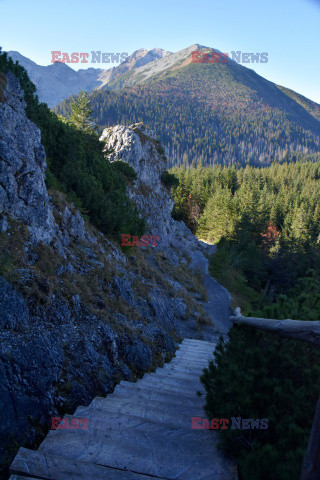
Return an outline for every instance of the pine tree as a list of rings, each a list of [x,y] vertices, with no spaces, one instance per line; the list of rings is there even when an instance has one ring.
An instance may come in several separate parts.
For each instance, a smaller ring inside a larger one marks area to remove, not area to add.
[[[75,96],[73,100],[70,104],[71,110],[69,117],[69,121],[78,129],[86,133],[96,133],[96,126],[92,118],[92,113],[93,111],[90,106],[90,101],[87,93],[81,90],[78,96]]]

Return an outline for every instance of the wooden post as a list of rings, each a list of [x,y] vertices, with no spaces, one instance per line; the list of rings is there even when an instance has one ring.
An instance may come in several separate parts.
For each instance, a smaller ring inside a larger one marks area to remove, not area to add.
[[[300,480],[320,480],[320,396],[319,398],[309,440],[303,463],[302,468]]]

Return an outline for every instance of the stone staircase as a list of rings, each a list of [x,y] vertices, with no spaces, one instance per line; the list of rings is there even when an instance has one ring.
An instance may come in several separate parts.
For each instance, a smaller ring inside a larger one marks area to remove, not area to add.
[[[185,338],[171,362],[146,375],[135,383],[122,380],[113,393],[104,398],[96,397],[88,407],[80,406],[72,416],[66,415],[69,421],[73,418],[88,419],[87,429],[67,429],[51,430],[37,451],[20,448],[11,466],[10,480],[43,479],[66,480],[105,480],[237,480],[237,468],[234,462],[225,458],[217,448],[218,435],[216,431],[191,429],[191,417],[205,417],[203,409],[205,401],[205,391],[198,377],[212,356],[215,347],[215,343]]]

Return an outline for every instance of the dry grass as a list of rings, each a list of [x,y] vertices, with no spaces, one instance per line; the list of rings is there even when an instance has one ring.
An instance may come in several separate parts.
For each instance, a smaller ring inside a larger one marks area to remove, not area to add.
[[[24,247],[29,235],[27,228],[18,221],[8,218],[9,228],[7,232],[0,233],[0,275],[1,275],[10,281],[14,271],[18,268],[23,268],[25,261],[25,254]]]
[[[7,81],[6,76],[3,72],[0,72],[0,103],[4,103],[6,100],[6,95],[5,97],[4,90],[5,90]]]
[[[133,130],[139,137],[142,145],[144,145],[146,141],[148,141],[154,145],[158,154],[164,156],[165,152],[159,140],[156,140],[145,135],[139,128],[140,125],[143,125],[142,121],[133,127]]]

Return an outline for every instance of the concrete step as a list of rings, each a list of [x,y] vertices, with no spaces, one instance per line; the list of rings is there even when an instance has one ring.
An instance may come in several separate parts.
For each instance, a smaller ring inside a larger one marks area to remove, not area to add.
[[[28,475],[28,477],[20,475],[11,475],[9,478],[9,480],[39,480],[39,476],[38,478],[34,477],[29,477]]]
[[[209,362],[210,360],[214,358],[212,353],[205,353],[197,354],[199,353],[191,354],[187,354],[183,352],[177,351],[172,359],[181,359],[181,358],[185,361],[189,360],[191,361],[192,360],[196,362],[201,362],[205,364]]]
[[[144,379],[139,380],[139,382],[149,382],[150,380],[154,381],[157,380],[162,383],[164,382],[170,384],[168,385],[181,386],[185,387],[186,386],[192,389],[197,388],[201,388],[202,384],[198,376],[192,376],[191,378],[181,377],[176,376],[169,373],[155,373],[150,375]]]
[[[173,392],[190,395],[191,396],[195,396],[197,393],[199,391],[204,393],[204,386],[194,385],[191,387],[186,385],[182,383],[179,384],[175,383],[171,383],[171,384],[167,381],[163,381],[159,379],[153,379],[151,378],[147,380],[142,379],[137,382],[139,386],[144,386],[152,388],[159,388],[168,390],[169,392]]]
[[[179,373],[179,372],[188,374],[191,373],[200,377],[204,369],[205,368],[201,367],[196,369],[186,366],[177,364],[173,364],[167,367],[163,367],[163,371],[170,372],[174,372]]]
[[[238,480],[235,462],[227,459],[217,447],[218,436],[217,432],[192,429],[192,417],[204,417],[205,390],[199,378],[203,370],[213,358],[214,344],[191,339],[185,339],[171,362],[135,382],[122,381],[107,398],[96,397],[89,406],[79,406],[73,416],[65,415],[64,419],[80,418],[88,420],[87,428],[51,430],[36,452],[21,447],[11,467],[11,480],[39,479],[58,480],[184,480]],[[202,396],[196,395],[200,391]]]
[[[212,358],[213,360],[213,355],[212,353],[208,353],[204,354],[203,352],[200,356],[200,354],[188,354],[183,352],[177,351],[174,355],[173,360],[177,359],[181,359],[184,361],[188,361],[201,362],[205,364]]]
[[[191,342],[183,342],[177,347],[180,349],[185,349],[187,348],[191,350],[194,349],[204,349],[202,350],[209,349],[213,349],[216,347],[217,343],[217,342],[212,343],[208,342],[209,343]]]
[[[125,388],[131,388],[135,387],[141,389],[143,386],[143,388],[147,388],[158,392],[160,391],[158,387],[153,383],[148,384],[143,382],[143,378],[136,381],[138,382],[121,381],[119,385],[118,384],[114,391],[116,394],[116,390],[118,387]],[[181,395],[183,397],[194,398],[194,392],[187,387],[185,388],[180,388],[180,386],[177,386],[178,390],[176,393]],[[162,386],[161,389],[169,395],[171,391],[172,392],[174,393],[172,389],[172,386],[168,387],[167,388]]]
[[[141,385],[148,384],[152,385],[156,385],[167,386],[167,389],[174,388],[180,388],[191,393],[195,390],[203,388],[203,386],[198,378],[193,379],[191,380],[179,379],[173,376],[164,374],[150,374],[143,377],[136,382]]]
[[[192,345],[203,346],[207,346],[209,347],[214,346],[214,348],[217,344],[217,341],[209,342],[210,341],[199,340],[195,339],[185,338],[181,344],[180,344],[181,346]]]
[[[39,452],[54,455],[64,456],[75,461],[80,461],[137,472],[141,474],[170,479],[197,480],[214,478],[223,479],[228,472],[228,461],[216,450],[217,436],[211,435],[210,430],[195,430],[178,427],[174,429],[167,426],[139,420],[134,426],[130,418],[126,429],[115,429],[109,430],[103,419],[97,420],[97,424],[92,429],[67,431],[68,435],[61,435],[60,431],[56,431],[56,437],[48,435],[45,441],[39,448]]]
[[[31,480],[35,478],[54,480],[155,480],[155,478],[150,476],[109,467],[74,460],[64,456],[57,456],[30,450],[21,447],[11,466],[11,471],[15,471],[29,476],[25,477],[20,475],[11,475],[10,480],[18,480],[27,478]],[[160,477],[157,480],[167,480]],[[28,475],[35,475],[35,477],[31,477]]]
[[[188,339],[184,339],[184,340],[179,346],[179,348],[199,348],[203,349],[208,348],[215,348],[218,342],[217,341],[213,342],[210,342],[198,340]]]
[[[162,367],[161,367],[163,371],[170,371],[180,373],[178,372],[190,374],[191,373],[200,376],[203,370],[203,367],[193,367],[182,364],[176,363],[169,363],[171,364],[167,364]],[[161,369],[160,368],[156,370],[157,371]]]
[[[195,408],[203,408],[204,402],[204,396],[199,397],[195,394],[193,398],[188,397],[184,397],[179,394],[171,392],[165,391],[155,391],[151,389],[142,388],[135,392],[135,396],[131,397],[142,402],[152,403],[157,401],[162,402],[169,406],[174,405],[181,406],[181,405]],[[122,389],[118,389],[116,393],[112,394],[114,398],[127,398],[128,392]]]
[[[116,393],[105,398],[101,397],[96,397],[94,401],[89,407],[85,407],[81,410],[82,412],[86,409],[98,407],[99,408],[104,405],[117,404],[120,408],[124,405],[137,405],[139,409],[150,408],[155,408],[165,410],[165,406],[167,406],[167,412],[172,411],[175,413],[178,408],[182,412],[183,409],[196,410],[203,408],[204,402],[200,397],[196,396],[188,402],[184,400],[184,398],[179,395],[180,402],[178,399],[178,395],[172,394],[173,398],[171,402],[168,402],[168,393],[161,396],[158,392],[154,392],[148,389],[142,388],[140,390],[136,390],[132,396],[117,395]],[[145,400],[148,396],[150,399],[150,403]],[[141,398],[143,398],[144,402],[141,402]],[[151,396],[153,400],[151,403]],[[78,408],[77,413],[78,415]]]
[[[155,372],[151,372],[149,376],[165,376],[178,379],[179,380],[183,380],[190,381],[195,380],[195,381],[199,380],[200,376],[198,373],[192,372],[184,372],[172,371],[168,369],[158,368]]]
[[[195,363],[200,362],[205,364],[209,362],[210,360],[214,358],[213,354],[209,353],[203,354],[202,355],[196,354],[189,354],[177,351],[171,361],[177,359],[185,361],[185,362],[190,361],[194,361]]]
[[[154,375],[161,374],[165,374],[169,376],[175,376],[176,378],[189,380],[195,379],[199,379],[201,374],[201,370],[200,372],[196,372],[188,370],[179,370],[171,368],[157,368],[155,372],[151,373]]]
[[[182,353],[188,355],[196,355],[200,357],[203,355],[213,355],[215,349],[214,347],[210,348],[206,347],[207,348],[203,348],[199,347],[200,348],[194,347],[189,348],[187,347],[182,347],[178,349],[177,349],[175,353],[175,354],[180,353]]]
[[[69,424],[73,418],[82,418],[87,420],[87,428],[74,430],[70,429],[64,429],[50,430],[42,444],[38,450],[46,450],[47,446],[67,438],[71,439],[80,434],[81,431],[85,432],[89,431],[90,435],[103,436],[105,434],[112,436],[121,432],[125,436],[128,428],[135,430],[143,424],[145,429],[150,429],[150,431],[156,431],[160,428],[165,428],[168,430],[184,429],[188,432],[192,425],[192,417],[205,417],[203,407],[181,407],[176,410],[165,411],[159,406],[149,406],[134,404],[122,404],[117,411],[114,403],[104,403],[91,409],[82,411],[76,416],[65,415],[63,420],[68,420]]]
[[[91,406],[78,411],[74,417],[86,418],[91,419],[95,416],[106,416],[109,420],[112,413],[137,417],[148,420],[155,423],[160,423],[170,425],[174,428],[177,426],[181,427],[190,428],[191,424],[191,417],[200,416],[204,418],[205,414],[202,406],[189,406],[181,404],[179,405],[169,405],[164,401],[154,400],[152,404],[143,403],[138,399],[133,398],[117,397],[110,396],[109,398],[103,399],[97,399],[95,403]]]
[[[195,374],[202,370],[208,366],[209,362],[204,362],[192,361],[186,360],[188,361],[183,361],[182,359],[175,357],[174,358],[169,364],[165,364],[161,367],[156,367],[159,369],[161,368],[166,369],[174,367],[178,368],[178,367],[183,370],[188,370],[188,373],[195,373]]]
[[[203,369],[208,367],[209,363],[210,362],[205,363],[201,362],[202,363],[188,362],[181,362],[181,360],[176,359],[172,361],[171,366],[173,367],[177,367],[185,369],[187,369],[190,371],[203,371]]]
[[[171,389],[159,388],[152,385],[146,385],[142,386],[136,383],[131,382],[127,382],[127,386],[121,382],[114,391],[114,395],[123,395],[127,396],[136,395],[140,397],[145,398],[151,401],[162,396],[168,399],[168,403],[172,400],[180,399],[180,403],[197,405],[201,402],[204,403],[204,395],[200,396],[196,395],[196,393],[184,393],[180,391],[176,392]],[[133,394],[132,390],[136,390]]]
[[[203,346],[199,345],[185,344],[184,343],[180,345],[180,347],[175,351],[184,351],[187,353],[193,353],[202,351],[207,353],[212,352],[214,351],[216,346],[215,344]]]
[[[185,389],[188,397],[188,388],[191,384],[191,395],[194,399],[194,391],[195,385],[197,388],[202,386],[199,379],[202,371],[195,373],[191,373],[187,371],[183,371],[183,372],[171,370],[166,370],[162,368],[158,368],[156,372],[152,372],[144,375],[144,377],[136,382],[121,381],[115,388],[114,393],[120,387],[126,391],[126,387],[132,388],[132,387],[140,385],[141,381],[150,379],[158,378],[162,381],[167,377],[171,385],[173,379],[177,379],[177,383],[174,382],[173,388],[177,387],[182,385],[183,389],[179,389],[179,394],[176,395],[180,398],[184,398],[183,394]],[[174,391],[165,389],[165,394],[172,396],[173,392]],[[87,406],[80,406],[76,408],[76,413],[80,407],[80,409],[86,408]],[[94,403],[95,399],[94,398],[88,406],[90,406]],[[151,383],[154,389],[155,387],[154,380]],[[157,390],[158,394],[161,394],[162,387],[160,390]],[[132,396],[132,391],[129,393],[124,393]],[[111,396],[113,394],[109,394],[107,398]],[[95,397],[98,398],[106,398],[104,397]]]
[[[190,354],[178,351],[176,351],[174,356],[173,356],[171,361],[177,359],[181,360],[182,359],[185,361],[190,361],[192,360],[196,362],[208,363],[211,359],[215,359],[213,353],[209,352],[200,354]]]

